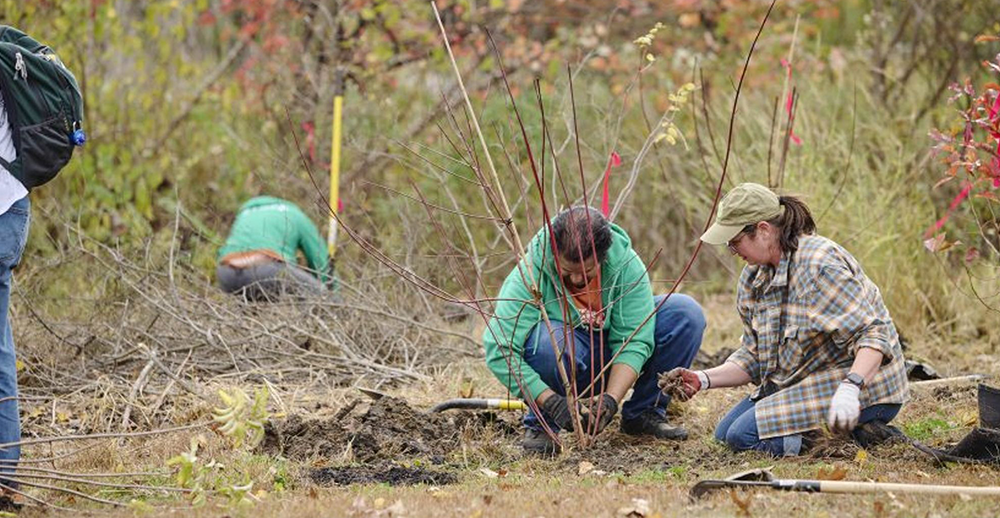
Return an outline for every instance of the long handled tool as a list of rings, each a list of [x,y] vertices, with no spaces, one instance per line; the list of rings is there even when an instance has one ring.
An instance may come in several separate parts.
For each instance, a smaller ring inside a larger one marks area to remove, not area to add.
[[[490,399],[467,398],[457,398],[444,401],[436,405],[430,409],[430,413],[435,413],[453,409],[484,409],[507,410],[527,410],[528,406],[524,401],[517,399],[489,398]],[[359,391],[374,400],[378,400],[389,396],[383,392],[363,387],[358,387]]]
[[[330,211],[329,226],[327,238],[328,252],[332,259],[336,249],[337,229],[337,221],[334,215],[339,209],[339,180],[341,156],[343,96],[344,90],[344,71],[338,67],[336,72],[333,113],[333,125],[331,149],[329,206]]]
[[[951,495],[963,494],[1000,497],[1000,486],[958,486],[871,482],[783,479],[775,479],[768,471],[754,470],[743,475],[721,480],[701,480],[689,491],[690,499],[695,500],[714,490],[727,488],[750,487],[762,487],[779,490],[818,493],[834,493],[847,494],[892,492],[897,493]]]
[[[509,410],[527,410],[528,406],[523,401],[515,399],[483,399],[462,398],[445,401],[433,407],[430,412],[434,413],[452,409],[486,409]]]

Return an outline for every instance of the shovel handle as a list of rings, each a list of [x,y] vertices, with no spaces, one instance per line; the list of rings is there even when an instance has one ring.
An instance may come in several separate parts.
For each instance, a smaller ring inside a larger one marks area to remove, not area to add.
[[[786,479],[777,479],[770,481],[733,480],[704,480],[697,483],[690,491],[689,496],[693,502],[711,491],[724,488],[744,488],[765,487],[787,491],[819,493],[858,494],[891,492],[898,493],[921,494],[954,495],[1000,496],[1000,486],[957,486],[869,482],[810,480]]]
[[[1000,496],[1000,487],[992,486],[958,486],[871,482],[837,481],[808,481],[818,483],[820,493],[881,493],[888,492],[918,494],[930,494],[951,495],[955,494]]]

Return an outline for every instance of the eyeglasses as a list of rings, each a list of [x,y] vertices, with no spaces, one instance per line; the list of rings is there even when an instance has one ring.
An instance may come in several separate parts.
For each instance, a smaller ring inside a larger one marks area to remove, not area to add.
[[[727,242],[727,247],[731,254],[736,255],[738,252],[736,248],[744,237],[754,231],[755,225],[751,224],[744,227],[736,236]]]

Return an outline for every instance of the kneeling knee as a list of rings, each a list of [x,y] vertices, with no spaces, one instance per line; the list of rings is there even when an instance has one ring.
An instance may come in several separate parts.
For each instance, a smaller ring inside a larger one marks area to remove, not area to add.
[[[687,295],[678,294],[673,296],[678,297],[676,310],[679,316],[683,321],[686,326],[699,331],[703,331],[706,327],[706,321],[703,309],[695,299]]]
[[[720,439],[725,445],[734,451],[744,451],[753,449],[754,447],[760,440],[755,437],[747,437],[746,434],[731,428],[725,434],[724,438]]]

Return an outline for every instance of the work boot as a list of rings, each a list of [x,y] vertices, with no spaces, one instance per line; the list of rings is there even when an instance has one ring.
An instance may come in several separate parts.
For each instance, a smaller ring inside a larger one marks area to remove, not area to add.
[[[621,431],[630,435],[651,435],[659,439],[676,440],[685,440],[688,435],[686,430],[681,427],[668,424],[666,416],[662,415],[654,409],[648,409],[635,418],[629,419],[622,419],[621,424]]]
[[[558,455],[560,448],[550,436],[542,430],[538,430],[531,428],[526,428],[524,438],[522,441],[522,447],[525,453],[535,455],[548,457]]]

